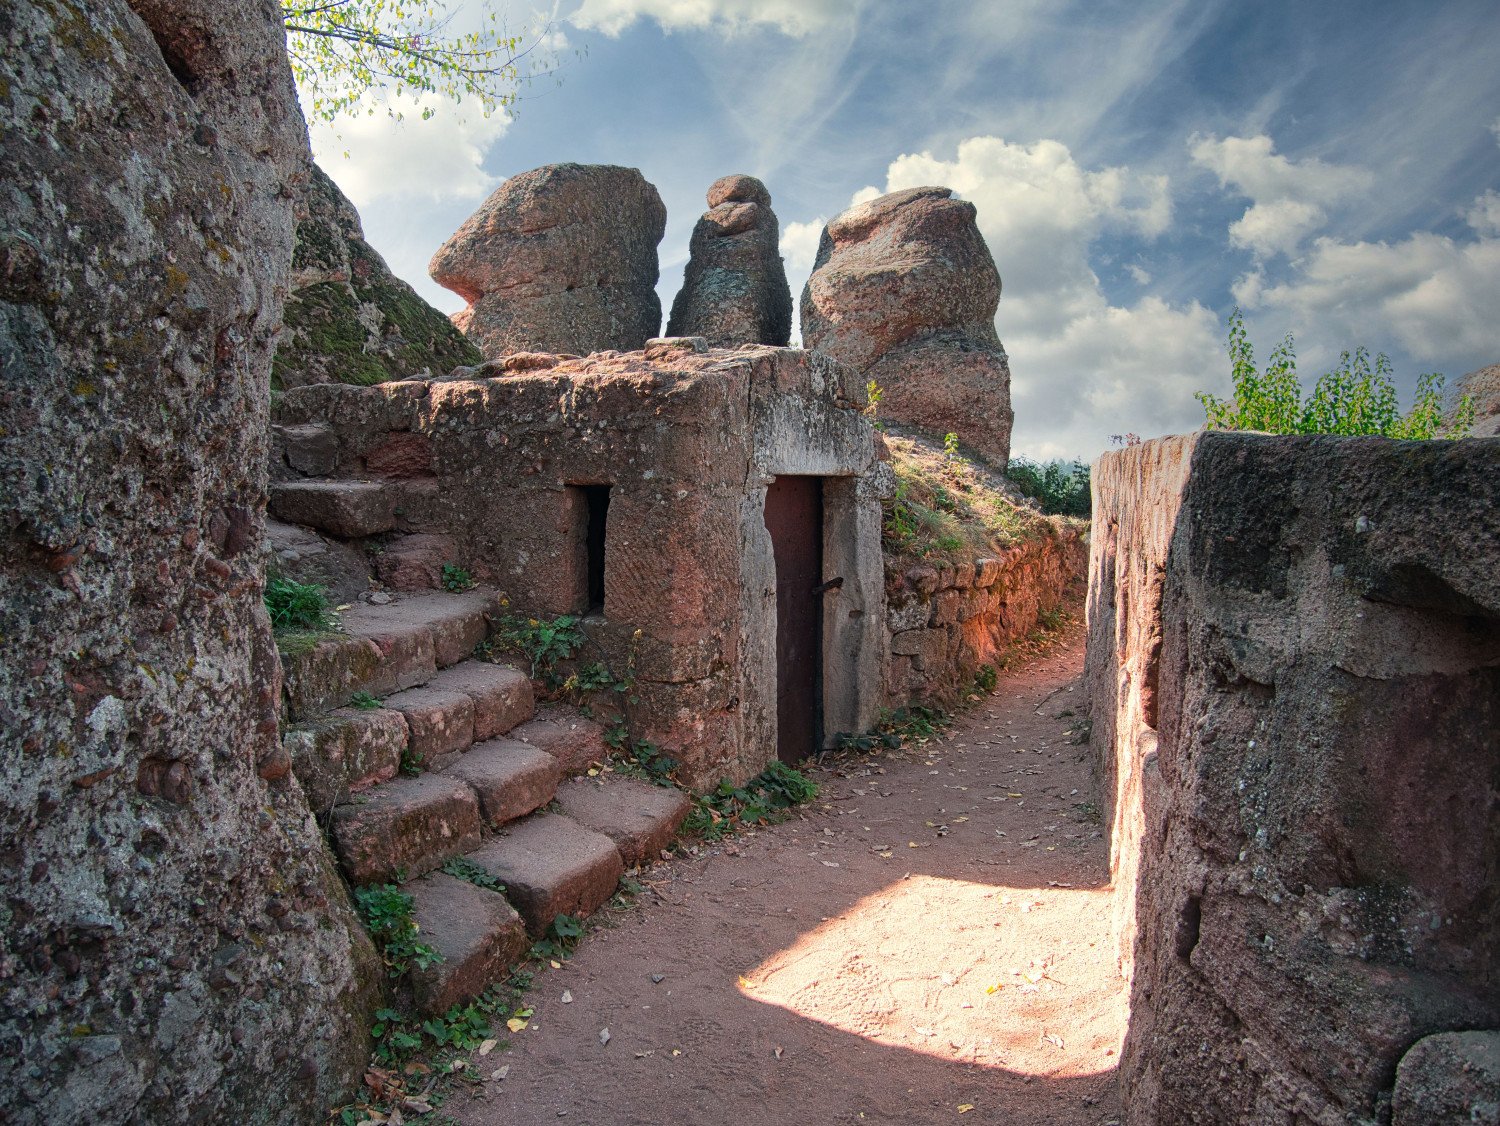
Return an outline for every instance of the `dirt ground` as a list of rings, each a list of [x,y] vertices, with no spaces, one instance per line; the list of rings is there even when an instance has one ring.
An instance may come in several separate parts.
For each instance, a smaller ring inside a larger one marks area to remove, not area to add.
[[[818,800],[790,820],[655,866],[640,877],[646,889],[632,908],[609,911],[561,969],[539,972],[526,1001],[536,1009],[528,1027],[473,1063],[486,1082],[454,1093],[443,1110],[467,1126],[567,1121],[598,1126],[921,1123],[1107,1124],[1118,1118],[1115,1070],[1126,1014],[1110,936],[1107,851],[1084,747],[1069,742],[1084,651],[1080,628],[1049,654],[1001,678],[995,692],[924,748],[836,759],[810,771],[823,788]]]

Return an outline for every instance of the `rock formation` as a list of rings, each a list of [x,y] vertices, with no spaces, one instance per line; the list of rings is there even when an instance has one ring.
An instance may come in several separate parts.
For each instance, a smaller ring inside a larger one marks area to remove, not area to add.
[[[749,343],[785,346],[791,338],[791,296],[779,247],[779,227],[767,188],[756,178],[741,174],[719,178],[707,191],[709,210],[700,218],[693,232],[683,286],[673,303],[667,331],[668,337],[701,336],[713,347],[732,347]]]
[[[278,740],[279,669],[260,589],[270,364],[292,250],[291,189],[306,175],[307,149],[277,6],[204,0],[94,0],[86,5],[18,1],[0,11],[0,157],[7,171],[0,187],[0,791],[0,1084],[8,1123],[313,1121],[356,1086],[367,1055],[371,983],[380,973]]]
[[[1500,1027],[1499,821],[1493,796],[1500,783],[1495,734],[1500,728],[1500,438],[1410,443],[1326,436],[1282,437],[1208,431],[1106,453],[1095,463],[1088,661],[1093,745],[1102,757],[1115,846],[1112,878],[1134,925],[1131,1024],[1120,1062],[1127,1122],[1380,1122],[1427,1122],[1471,1120],[1432,1112],[1495,1090],[1494,1047],[1434,1033]]]
[[[824,230],[814,268],[801,297],[801,327],[804,346],[848,363],[882,388],[881,417],[940,436],[951,432],[1003,470],[1007,462],[1012,419],[1008,362],[993,324],[1002,286],[992,256],[977,228],[973,204],[953,199],[949,188],[925,187],[896,192],[853,207],[832,220]]]
[[[382,257],[365,241],[357,210],[327,175],[316,166],[298,201],[290,294],[283,313],[285,329],[278,343],[273,366],[273,386],[280,389],[322,382],[367,384],[446,373],[455,366],[475,364],[483,357],[446,317],[390,271]]]
[[[521,351],[584,354],[605,350],[637,350],[660,331],[661,307],[655,288],[659,273],[656,248],[665,231],[665,209],[655,188],[635,169],[604,165],[556,164],[519,174],[504,182],[431,259],[430,276],[471,303],[453,320],[490,359]]]
[[[1459,380],[1456,388],[1457,394],[1467,394],[1472,397],[1475,409],[1475,419],[1472,434],[1476,437],[1500,435],[1500,364],[1493,364],[1487,367],[1468,373]]]

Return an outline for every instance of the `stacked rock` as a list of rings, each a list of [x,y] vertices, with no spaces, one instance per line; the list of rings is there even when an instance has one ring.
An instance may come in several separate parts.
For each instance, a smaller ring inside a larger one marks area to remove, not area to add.
[[[884,391],[880,411],[883,418],[940,436],[951,433],[1002,469],[1007,464],[1012,420],[1009,364],[993,323],[1002,287],[995,263],[977,227],[974,206],[941,187],[921,187],[889,194],[851,208],[832,220],[823,232],[814,270],[801,296],[801,326],[804,345],[855,367]]]
[[[659,273],[657,246],[665,232],[665,208],[656,190],[636,169],[604,165],[556,164],[523,173],[506,180],[435,254],[428,269],[435,281],[465,298],[470,305],[452,320],[491,360],[518,351],[584,354],[605,350],[637,350],[660,331],[661,307],[655,288]]]
[[[707,191],[709,210],[700,218],[693,232],[684,283],[673,303],[667,331],[669,337],[695,336],[704,338],[711,346],[731,347],[748,343],[784,346],[789,342],[791,323],[791,296],[779,247],[779,227],[765,184],[752,176],[737,174],[718,179]]]

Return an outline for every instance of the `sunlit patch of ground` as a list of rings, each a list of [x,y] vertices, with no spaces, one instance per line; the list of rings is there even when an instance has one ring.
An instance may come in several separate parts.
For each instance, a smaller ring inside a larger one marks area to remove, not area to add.
[[[914,874],[868,896],[744,974],[739,985],[744,995],[881,1044],[1013,1072],[1060,1078],[1098,1074],[1116,1067],[1123,1027],[1124,992],[1115,967],[1109,889],[1011,888]]]

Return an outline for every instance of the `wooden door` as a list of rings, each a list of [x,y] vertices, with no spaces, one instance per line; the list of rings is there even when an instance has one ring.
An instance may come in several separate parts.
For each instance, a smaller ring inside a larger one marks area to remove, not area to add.
[[[778,758],[791,765],[819,750],[822,736],[822,597],[817,588],[822,581],[822,490],[820,477],[778,476],[766,492],[765,523],[772,539],[776,573],[777,607],[777,672]]]

